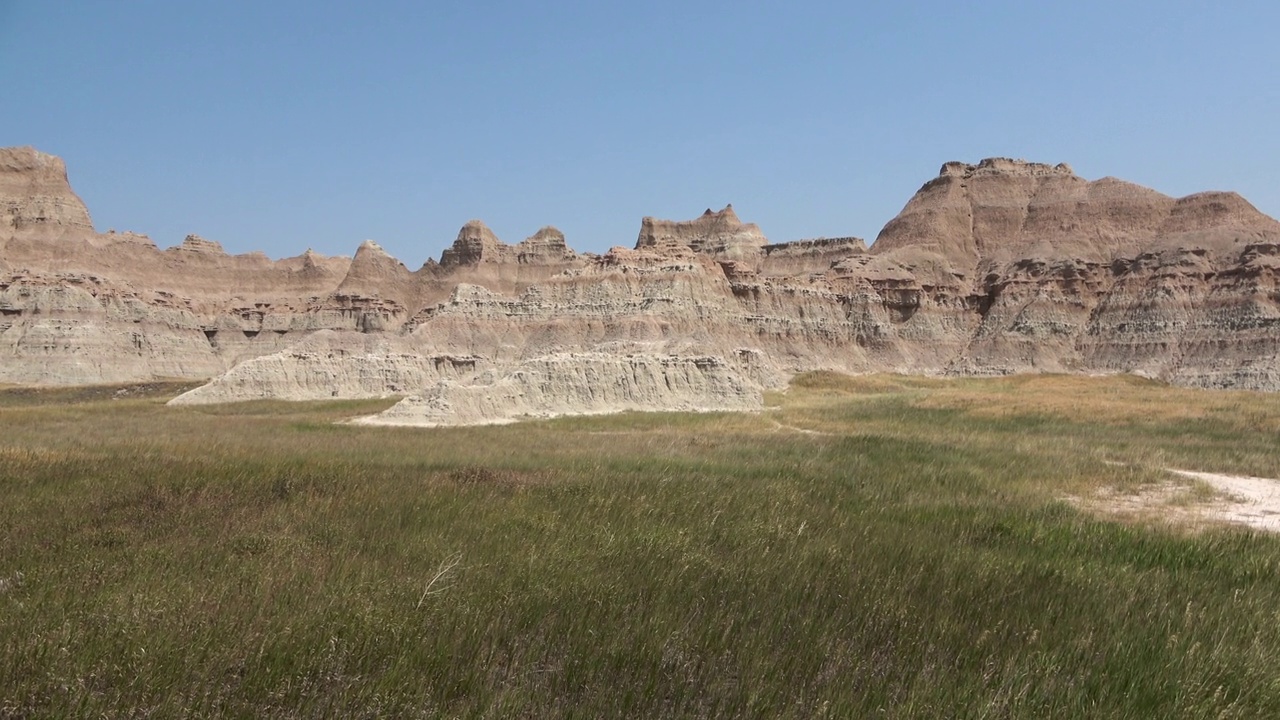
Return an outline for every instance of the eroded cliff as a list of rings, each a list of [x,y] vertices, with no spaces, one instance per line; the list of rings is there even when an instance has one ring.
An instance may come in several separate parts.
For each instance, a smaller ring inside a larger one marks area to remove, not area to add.
[[[795,372],[816,369],[968,374],[1027,372],[1134,372],[1192,386],[1280,390],[1280,225],[1234,193],[1203,193],[1179,199],[1115,179],[1084,180],[1069,168],[1002,159],[946,164],[885,227],[871,247],[853,237],[771,244],[756,225],[741,222],[731,207],[684,222],[644,218],[634,248],[616,247],[602,255],[578,254],[549,226],[510,246],[479,221],[467,222],[441,257],[412,270],[369,241],[348,260],[311,253],[273,262],[261,254],[227,255],[219,243],[192,235],[178,247],[160,251],[145,235],[96,232],[59,159],[26,148],[0,149],[0,382],[72,384],[172,377],[218,379],[177,402],[224,402],[238,399],[410,396],[392,415],[404,422],[408,407],[431,424],[449,424],[442,407],[486,408],[497,417],[607,408],[686,408],[733,387],[734,397],[783,384]],[[633,379],[634,392],[612,383],[625,376]]]

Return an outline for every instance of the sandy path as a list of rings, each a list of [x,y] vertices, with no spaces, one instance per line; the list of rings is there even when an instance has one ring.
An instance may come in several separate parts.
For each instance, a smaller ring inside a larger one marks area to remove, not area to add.
[[[1215,502],[1205,507],[1203,512],[1207,516],[1272,532],[1280,532],[1280,480],[1246,476],[1239,476],[1173,469],[1167,469],[1173,474],[1201,481],[1230,497],[1223,501]]]
[[[1172,480],[1145,485],[1134,491],[1121,492],[1109,487],[1099,488],[1096,494],[1086,498],[1067,496],[1067,500],[1080,507],[1105,514],[1128,516],[1157,516],[1174,523],[1201,526],[1207,523],[1228,523],[1244,525],[1260,531],[1280,533],[1280,479],[1276,479],[1164,468],[1165,472],[1206,484],[1221,497],[1196,498],[1192,487]],[[1115,466],[1123,463],[1108,462]]]
[[[780,430],[789,431],[803,434],[821,436],[834,436],[838,433],[807,429],[788,424],[785,424],[775,419],[770,418],[776,428]]]

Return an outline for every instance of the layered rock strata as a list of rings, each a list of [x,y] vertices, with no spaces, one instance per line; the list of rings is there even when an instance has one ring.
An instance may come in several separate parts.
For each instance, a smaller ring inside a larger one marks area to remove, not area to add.
[[[243,362],[204,385],[182,394],[170,402],[174,405],[199,405],[261,399],[310,400],[319,398],[350,399],[405,395],[435,384],[443,379],[468,379],[487,366],[485,359],[471,356],[425,355],[397,336],[344,333],[325,330],[317,333],[285,351],[260,356]]]
[[[995,159],[975,166],[949,163],[884,230],[873,247],[876,253],[946,268],[954,277],[968,281],[980,320],[964,350],[947,365],[950,372],[984,374],[1037,371],[1136,372],[1187,385],[1275,390],[1279,333],[1275,270],[1268,258],[1280,236],[1280,225],[1234,193],[1203,193],[1177,199],[1111,177],[1089,183],[1073,174],[1069,168]]]
[[[15,233],[31,236],[56,238],[65,234],[93,233],[93,225],[86,206],[70,187],[64,162],[58,157],[39,152],[30,147],[0,149],[0,244],[8,239],[4,235]]]
[[[760,257],[767,240],[757,225],[741,223],[731,204],[718,212],[707,209],[701,217],[690,221],[673,221],[647,217],[642,219],[640,232],[635,247],[639,249],[650,249],[682,246],[717,259],[754,262]]]
[[[720,358],[630,355],[604,353],[560,354],[524,360],[505,373],[485,372],[465,382],[445,378],[425,390],[404,399],[385,412],[356,421],[364,424],[430,426],[497,424],[529,418],[547,418],[565,415],[601,414],[634,411],[753,411],[763,407],[759,388],[736,374]]]
[[[350,259],[311,254],[273,261],[260,254],[230,256],[216,242],[191,235],[178,247],[160,251],[145,235],[95,232],[86,209],[69,187],[62,161],[27,148],[0,149],[0,382],[62,384],[218,376],[213,383],[181,398],[180,403],[402,395],[431,423],[451,422],[423,408],[488,407],[494,416],[539,415],[538,408],[510,398],[494,405],[462,398],[518,392],[552,403],[559,394],[589,410],[581,394],[638,362],[655,382],[699,362],[756,390],[781,385],[795,372],[818,369],[946,374],[1037,372],[1135,372],[1190,386],[1280,389],[1280,225],[1234,193],[1203,193],[1179,199],[1112,178],[1087,182],[1069,168],[1002,159],[946,164],[868,246],[854,237],[770,244],[757,226],[741,222],[731,207],[680,223],[645,217],[633,249],[617,247],[602,255],[575,254],[559,231],[548,226],[516,245],[507,245],[480,221],[469,221],[441,257],[412,270],[369,241]],[[558,377],[541,396],[512,377]],[[600,403],[626,405],[621,394]]]

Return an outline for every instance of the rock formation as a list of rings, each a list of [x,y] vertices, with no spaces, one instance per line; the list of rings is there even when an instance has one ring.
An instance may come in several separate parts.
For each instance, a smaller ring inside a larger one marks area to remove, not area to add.
[[[1280,225],[1234,193],[1204,193],[1177,199],[1111,177],[1088,183],[1069,169],[995,158],[975,166],[950,163],[885,227],[873,248],[877,253],[945,264],[956,278],[968,279],[981,318],[967,347],[947,367],[954,373],[998,373],[1038,371],[1138,372],[1194,386],[1275,389],[1278,298],[1268,295],[1276,279],[1265,258],[1280,237]]]
[[[484,373],[464,383],[448,379],[404,399],[383,413],[356,421],[363,424],[436,426],[504,423],[519,419],[653,410],[676,411],[758,410],[762,406],[760,392],[715,357],[648,356],[589,353],[585,354],[561,354],[525,360],[504,374]]]
[[[262,399],[307,400],[327,397],[337,399],[385,397],[413,392],[447,378],[469,378],[487,366],[482,358],[420,354],[399,336],[388,334],[344,333],[323,329],[287,350],[249,359],[200,387],[187,392],[170,402],[175,405],[207,404]]]
[[[732,206],[728,205],[717,213],[708,208],[700,218],[690,221],[676,222],[648,217],[643,218],[636,248],[659,248],[675,246],[684,246],[717,259],[750,261],[758,258],[767,242],[758,225],[741,223]]]
[[[854,237],[771,244],[757,226],[741,222],[731,206],[682,223],[645,217],[633,249],[617,247],[602,255],[574,253],[556,228],[546,227],[516,245],[505,244],[480,221],[468,222],[442,256],[413,271],[368,240],[349,258],[326,258],[310,252],[275,262],[260,254],[227,255],[219,243],[191,235],[180,246],[161,251],[145,235],[95,232],[85,207],[70,189],[62,161],[27,148],[0,149],[0,383],[60,384],[129,381],[162,377],[217,378],[174,403],[403,395],[407,399],[378,421],[440,424],[614,409],[740,408],[758,402],[759,389],[783,385],[794,372],[817,369],[952,374],[1035,372],[1134,372],[1190,386],[1280,390],[1280,225],[1233,193],[1203,193],[1179,199],[1111,178],[1088,182],[1066,167],[1003,159],[946,164],[885,227],[870,248]]]
[[[147,237],[130,233],[96,233],[83,204],[70,188],[62,161],[29,148],[0,148],[0,330],[0,383],[74,384],[131,381],[162,377],[195,378],[219,374],[248,358],[282,349],[317,329],[351,327],[349,320],[322,311],[321,302],[344,279],[350,260],[308,254],[273,262],[260,252],[230,257],[218,243],[190,235],[180,246],[162,251]]]
[[[761,274],[776,277],[799,276],[824,273],[836,263],[852,256],[864,254],[868,251],[866,244],[861,238],[851,237],[822,238],[762,246]]]
[[[68,233],[92,233],[93,227],[87,208],[69,186],[65,165],[60,158],[37,151],[29,147],[0,149],[0,242],[15,233],[46,238],[56,238]]]

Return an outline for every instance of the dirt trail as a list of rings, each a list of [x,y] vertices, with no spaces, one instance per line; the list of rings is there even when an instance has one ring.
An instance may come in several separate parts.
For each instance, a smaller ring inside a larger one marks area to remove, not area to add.
[[[1216,490],[1229,496],[1224,500],[1212,503],[1204,508],[1204,515],[1214,518],[1272,532],[1280,532],[1280,480],[1246,476],[1240,476],[1174,469],[1168,469],[1170,473],[1204,482]]]
[[[789,431],[803,434],[819,436],[834,436],[839,434],[837,433],[808,429],[788,424],[783,423],[775,419],[770,418],[774,426],[781,431]]]
[[[1090,497],[1067,496],[1068,501],[1082,508],[1108,515],[1157,517],[1169,522],[1194,526],[1223,523],[1244,525],[1261,531],[1280,533],[1280,479],[1276,479],[1164,468],[1165,472],[1187,479],[1199,481],[1214,491],[1216,496],[1198,497],[1193,486],[1172,480],[1144,485],[1134,491],[1123,491],[1110,487],[1103,487]],[[1113,465],[1125,465],[1117,462],[1107,462]]]

